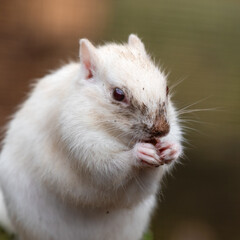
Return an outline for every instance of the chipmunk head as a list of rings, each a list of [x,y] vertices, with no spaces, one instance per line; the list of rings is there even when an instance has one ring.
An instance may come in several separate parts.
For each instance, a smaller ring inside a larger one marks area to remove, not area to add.
[[[139,141],[167,135],[170,128],[170,121],[168,111],[169,102],[168,89],[165,76],[153,62],[147,53],[141,40],[136,35],[131,34],[128,39],[128,43],[124,44],[117,44],[111,43],[96,48],[86,39],[80,39],[80,58],[82,71],[81,81],[86,90],[85,93],[91,103],[90,107],[96,121],[96,126],[101,126],[107,131],[118,138],[127,138],[128,140]]]

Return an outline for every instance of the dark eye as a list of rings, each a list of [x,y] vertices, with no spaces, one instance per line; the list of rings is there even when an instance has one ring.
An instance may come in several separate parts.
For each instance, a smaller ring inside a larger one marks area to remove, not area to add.
[[[113,98],[117,101],[123,101],[125,97],[125,95],[123,91],[124,90],[118,89],[120,88],[115,88],[113,92]]]
[[[166,90],[166,94],[168,97],[169,91],[169,87],[167,85]]]

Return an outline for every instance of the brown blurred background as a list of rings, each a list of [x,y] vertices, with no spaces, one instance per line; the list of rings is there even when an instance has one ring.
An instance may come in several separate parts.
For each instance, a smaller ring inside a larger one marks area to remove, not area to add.
[[[137,33],[143,40],[147,48],[166,70],[170,73],[169,78],[170,86],[183,80],[175,89],[176,93],[174,99],[177,106],[181,108],[193,103],[204,100],[189,108],[194,109],[211,109],[205,111],[195,112],[187,114],[182,117],[186,128],[186,157],[182,162],[165,181],[159,206],[156,210],[150,229],[155,240],[240,240],[240,150],[240,10],[240,1],[232,0],[204,0],[200,1],[186,0],[173,0],[169,1],[159,0],[146,1],[142,0],[34,0],[17,0],[5,1],[1,0],[0,5],[0,125],[3,129],[9,117],[15,110],[17,105],[23,101],[29,89],[29,85],[34,79],[42,77],[50,70],[55,69],[71,60],[78,60],[78,38],[87,37],[97,44],[101,44],[105,41],[126,41],[130,33]],[[1,240],[6,239],[0,236]]]

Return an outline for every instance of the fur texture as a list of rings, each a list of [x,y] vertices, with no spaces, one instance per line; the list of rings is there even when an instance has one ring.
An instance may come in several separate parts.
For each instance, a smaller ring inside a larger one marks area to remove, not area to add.
[[[0,190],[0,224],[7,232],[12,233],[14,232],[14,230],[7,213],[7,211],[4,199],[2,192]]]
[[[131,34],[127,44],[119,45],[112,43],[96,48],[86,39],[80,40],[80,55],[81,63],[72,63],[67,65],[38,81],[29,97],[14,116],[9,125],[0,157],[0,181],[9,216],[17,234],[24,240],[74,240],[78,239],[85,240],[139,240],[146,229],[154,206],[160,180],[165,172],[170,168],[181,153],[181,131],[177,121],[176,113],[167,92],[166,77],[152,61],[146,52],[143,43],[136,35]],[[124,101],[118,101],[112,96],[116,87],[124,91]]]

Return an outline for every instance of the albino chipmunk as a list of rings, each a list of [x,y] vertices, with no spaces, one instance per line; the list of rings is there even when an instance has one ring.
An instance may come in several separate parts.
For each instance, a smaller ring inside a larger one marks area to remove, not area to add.
[[[48,75],[38,81],[30,95],[10,121],[0,156],[0,182],[1,186],[0,199],[0,223],[12,231],[22,240],[140,240],[147,228],[150,217],[156,202],[156,195],[159,189],[159,183],[164,173],[170,169],[182,153],[181,140],[182,136],[176,113],[168,93],[166,77],[153,62],[145,50],[144,45],[136,35],[130,34],[127,44],[110,43],[96,48],[86,39],[80,39],[80,63],[71,63]]]

